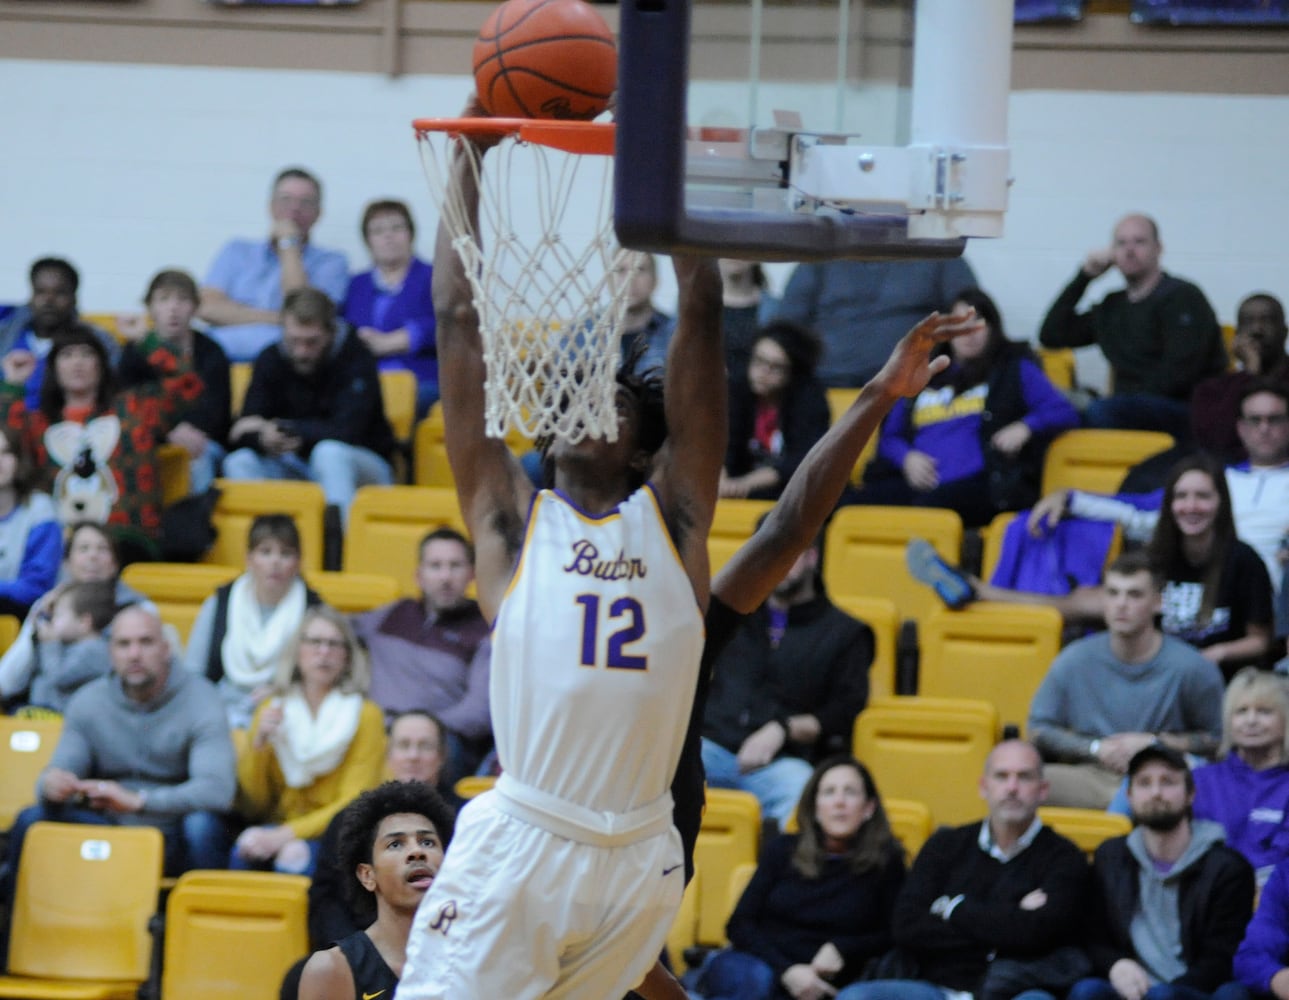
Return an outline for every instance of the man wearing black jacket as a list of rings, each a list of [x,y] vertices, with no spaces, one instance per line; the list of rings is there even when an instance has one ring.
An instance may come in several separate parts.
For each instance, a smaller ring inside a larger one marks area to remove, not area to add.
[[[896,973],[910,978],[877,980],[849,985],[836,1000],[945,1000],[945,992],[974,994],[978,997],[1010,996],[1034,988],[1063,989],[1059,979],[1078,958],[1073,947],[1078,939],[1087,881],[1087,864],[1076,845],[1043,825],[1036,812],[1047,792],[1040,755],[1031,743],[1010,739],[993,748],[979,785],[989,813],[983,822],[938,830],[920,851],[895,905],[892,928],[900,959]],[[1003,973],[1002,961],[1007,961],[1008,990],[990,981]]]
[[[1203,1000],[1211,996],[1228,1000],[1248,996],[1241,984],[1233,982],[1232,961],[1253,911],[1254,871],[1242,855],[1222,842],[1224,835],[1219,824],[1191,819],[1195,783],[1183,754],[1158,742],[1139,751],[1129,763],[1129,802],[1137,827],[1130,835],[1106,841],[1095,853],[1092,904],[1087,919],[1088,949],[1097,977],[1077,982],[1068,1000]]]
[[[328,505],[336,506],[345,520],[356,489],[365,484],[389,485],[393,478],[389,458],[396,442],[385,416],[376,361],[367,346],[346,330],[337,333],[334,305],[322,291],[303,287],[287,294],[282,310],[283,340],[264,349],[255,361],[241,413],[229,433],[231,453],[225,458],[224,477],[231,479],[290,479],[315,481],[323,487]]]
[[[868,668],[875,652],[871,628],[836,608],[823,592],[818,576],[820,553],[817,541],[799,556],[767,601],[744,621],[713,665],[711,687],[702,720],[702,758],[709,786],[747,790],[758,797],[764,818],[783,824],[794,811],[815,760],[848,746],[855,719],[868,700]]]

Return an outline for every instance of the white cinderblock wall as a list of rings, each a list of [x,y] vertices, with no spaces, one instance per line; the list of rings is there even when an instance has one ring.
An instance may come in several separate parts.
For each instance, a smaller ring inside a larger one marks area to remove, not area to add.
[[[326,184],[324,216],[314,234],[319,243],[343,248],[356,266],[366,263],[356,224],[364,202],[386,194],[410,200],[420,221],[422,252],[429,252],[434,221],[408,122],[418,115],[455,113],[470,84],[464,77],[411,77],[395,80],[369,75],[8,60],[0,62],[0,135],[8,138],[0,158],[0,303],[26,299],[26,267],[37,255],[65,254],[81,269],[84,311],[133,309],[150,274],[165,265],[183,266],[201,277],[219,245],[230,236],[263,232],[268,183],[277,168],[297,162],[318,172]],[[1016,181],[1004,239],[974,242],[966,253],[984,285],[1000,302],[1012,337],[1032,337],[1051,298],[1073,272],[1086,250],[1107,241],[1114,218],[1129,210],[1144,210],[1159,218],[1166,247],[1165,267],[1204,286],[1223,322],[1231,322],[1238,298],[1256,288],[1289,297],[1289,202],[1284,195],[1283,164],[1289,151],[1289,97],[1043,92],[1013,94],[1010,123]],[[900,95],[889,88],[857,94],[847,110],[874,141],[887,141]],[[746,117],[746,104],[735,88],[707,85],[694,93],[695,119],[722,124]],[[835,101],[829,89],[802,105],[826,116],[813,127],[831,128]],[[763,94],[762,107],[798,102],[799,92],[780,100]],[[789,267],[775,265],[771,280],[781,287]],[[675,299],[669,282],[658,296],[663,305]]]

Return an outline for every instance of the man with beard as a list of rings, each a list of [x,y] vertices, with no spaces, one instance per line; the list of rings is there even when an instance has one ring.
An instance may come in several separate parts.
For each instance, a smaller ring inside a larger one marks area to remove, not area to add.
[[[833,606],[824,593],[819,578],[820,548],[818,539],[798,557],[767,601],[744,622],[715,663],[702,729],[702,758],[709,786],[745,790],[757,796],[764,817],[782,826],[794,810],[815,760],[848,746],[854,721],[868,700],[868,669],[875,651],[872,629]]]
[[[1195,783],[1184,756],[1171,747],[1155,743],[1137,752],[1129,763],[1129,802],[1137,829],[1127,836],[1108,840],[1095,852],[1093,899],[1087,922],[1089,956],[1099,978],[1083,979],[1071,989],[1068,1000],[1192,1000],[1212,996],[1228,1000],[1246,995],[1242,986],[1232,981],[1232,960],[1253,910],[1254,873],[1244,857],[1224,844],[1221,825],[1191,818]]]
[[[67,260],[50,257],[39,259],[32,264],[29,273],[31,292],[29,302],[0,317],[0,358],[12,354],[22,359],[28,407],[38,407],[45,360],[51,349],[55,336],[69,329],[78,322],[77,297],[79,274]],[[108,332],[91,326],[115,367],[120,350],[119,344]]]

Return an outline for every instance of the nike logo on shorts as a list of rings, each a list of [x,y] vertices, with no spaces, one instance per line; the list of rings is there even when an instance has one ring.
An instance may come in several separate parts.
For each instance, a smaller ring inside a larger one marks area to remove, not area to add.
[[[679,864],[668,868],[664,868],[662,872],[662,876],[664,877],[684,866]]]
[[[374,999],[381,996],[387,991],[383,989],[374,993],[368,993],[364,991],[362,995],[362,1000],[376,1000]]]

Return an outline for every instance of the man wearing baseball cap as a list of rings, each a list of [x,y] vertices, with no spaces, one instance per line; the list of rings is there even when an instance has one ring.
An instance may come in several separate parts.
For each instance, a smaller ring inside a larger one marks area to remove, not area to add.
[[[1195,783],[1185,757],[1177,750],[1157,742],[1138,751],[1128,763],[1128,798],[1136,828],[1127,836],[1105,841],[1095,853],[1092,903],[1088,917],[1088,950],[1098,977],[1082,980],[1070,991],[1069,1000],[1200,1000],[1210,996],[1225,1000],[1248,997],[1244,987],[1232,980],[1232,959],[1251,915],[1254,895],[1254,874],[1247,860],[1225,844],[1221,825],[1191,817]]]

